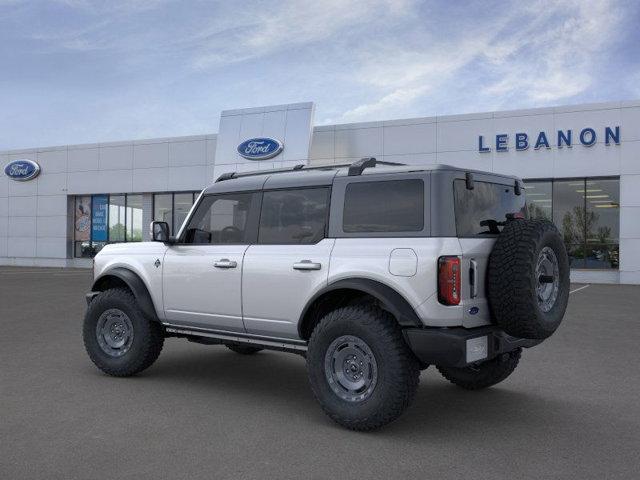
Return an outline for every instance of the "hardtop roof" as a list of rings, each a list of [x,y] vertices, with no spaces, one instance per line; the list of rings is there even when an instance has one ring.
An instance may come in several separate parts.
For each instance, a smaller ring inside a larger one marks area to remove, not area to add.
[[[354,164],[328,164],[313,166],[299,165],[293,168],[269,170],[260,170],[245,172],[236,172],[232,174],[224,174],[218,178],[214,184],[206,188],[202,193],[206,194],[228,192],[258,190],[269,188],[288,188],[331,185],[336,177],[344,177],[349,176],[349,169]],[[379,162],[373,167],[363,169],[359,175],[370,177],[386,174],[416,172],[444,171],[468,173],[519,181],[518,177],[479,170],[470,169],[443,164],[421,164],[417,165],[387,164]]]

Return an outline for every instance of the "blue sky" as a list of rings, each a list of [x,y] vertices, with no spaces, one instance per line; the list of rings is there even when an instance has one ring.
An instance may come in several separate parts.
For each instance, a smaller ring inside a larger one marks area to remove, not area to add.
[[[455,1],[371,0],[281,1],[65,0],[33,1],[0,0],[0,149],[210,133],[218,130],[219,112],[224,109],[305,101],[316,101],[316,124],[364,121],[640,98],[640,1]]]

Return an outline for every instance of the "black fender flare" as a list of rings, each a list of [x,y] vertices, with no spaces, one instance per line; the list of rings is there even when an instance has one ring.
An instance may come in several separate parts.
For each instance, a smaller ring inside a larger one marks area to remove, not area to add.
[[[125,283],[131,291],[144,315],[149,319],[155,321],[159,321],[151,296],[146,285],[139,275],[131,270],[123,267],[116,267],[105,272],[95,279],[92,286],[92,291],[103,291],[101,284],[109,277],[114,277],[119,279]]]
[[[398,324],[404,327],[421,327],[423,324],[407,300],[393,288],[385,284],[375,280],[364,278],[352,278],[337,281],[328,285],[313,296],[306,304],[299,318],[298,329],[300,337],[303,338],[302,333],[303,320],[316,300],[322,296],[332,291],[343,289],[356,290],[370,295],[378,300],[383,308],[393,315],[397,320]]]

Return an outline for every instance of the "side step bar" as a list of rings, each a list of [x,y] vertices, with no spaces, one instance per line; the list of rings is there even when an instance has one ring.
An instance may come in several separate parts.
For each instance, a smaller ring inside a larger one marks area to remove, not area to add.
[[[208,329],[197,327],[175,325],[163,322],[166,332],[173,336],[184,337],[197,341],[197,338],[207,338],[220,340],[220,343],[245,344],[255,346],[259,346],[264,348],[297,353],[305,353],[307,350],[307,342],[302,340],[288,339],[247,334],[217,330]]]

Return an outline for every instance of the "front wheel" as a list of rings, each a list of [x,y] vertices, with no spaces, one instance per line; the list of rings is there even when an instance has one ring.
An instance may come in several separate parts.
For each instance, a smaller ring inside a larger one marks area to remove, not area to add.
[[[134,296],[128,289],[114,288],[102,292],[93,299],[88,307],[84,320],[83,331],[84,344],[89,357],[97,367],[105,373],[112,376],[129,376],[140,372],[152,365],[158,357],[162,349],[164,340],[163,328],[159,323],[147,319],[138,306]]]
[[[394,319],[389,313],[368,305],[355,305],[334,310],[321,319],[311,335],[307,353],[307,362],[309,378],[314,395],[328,416],[341,425],[353,430],[366,431],[376,429],[398,418],[410,404],[416,392],[419,380],[420,365],[403,340],[400,329]]]
[[[521,356],[521,349],[519,348],[511,352],[502,354],[493,359],[478,365],[461,368],[447,367],[438,366],[437,369],[442,374],[445,379],[458,386],[468,390],[476,390],[486,388],[494,385],[504,380],[514,371],[518,364]]]

